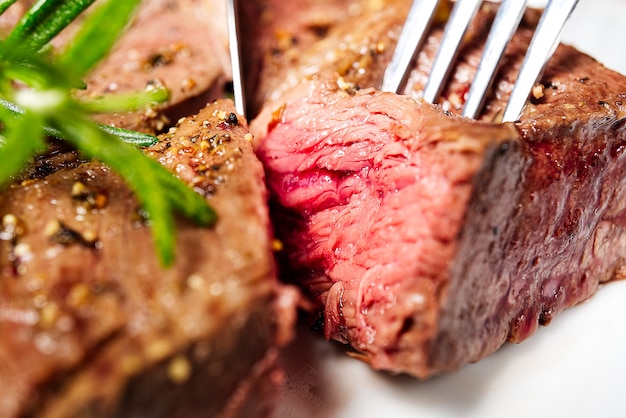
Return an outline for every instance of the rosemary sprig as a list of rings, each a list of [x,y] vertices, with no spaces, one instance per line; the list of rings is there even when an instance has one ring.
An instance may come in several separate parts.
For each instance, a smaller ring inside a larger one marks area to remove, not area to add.
[[[159,141],[155,136],[108,125],[98,124],[96,125],[105,132],[115,136],[121,140],[130,144],[141,147],[147,147],[155,144]],[[19,117],[24,114],[24,110],[12,102],[0,98],[0,107],[13,113],[10,117],[20,118]],[[49,126],[44,126],[44,130],[46,135],[60,139],[62,139],[62,133],[59,131]],[[120,101],[115,98],[115,102],[119,106],[114,109],[123,109],[122,103],[117,103]],[[88,105],[89,110],[93,108]],[[113,109],[110,105],[108,109]],[[133,109],[125,109],[129,111]],[[0,117],[0,121],[4,119]],[[137,102],[135,99],[133,102]]]
[[[47,43],[95,0],[39,0],[26,14],[4,41],[0,44],[0,187],[10,181],[31,159],[33,155],[45,149],[45,136],[50,135],[66,140],[85,155],[102,161],[120,174],[134,192],[149,218],[158,255],[164,265],[171,265],[174,258],[174,210],[202,225],[209,225],[215,221],[216,216],[205,200],[164,168],[132,145],[151,145],[156,139],[152,136],[97,124],[91,120],[91,114],[97,112],[136,109],[166,100],[168,91],[159,87],[133,95],[113,96],[82,103],[73,97],[73,89],[81,85],[81,80],[109,51],[130,20],[140,0],[103,0],[98,2],[99,7],[85,18],[73,39],[59,55],[53,54]],[[5,11],[14,1],[0,1],[0,13]]]

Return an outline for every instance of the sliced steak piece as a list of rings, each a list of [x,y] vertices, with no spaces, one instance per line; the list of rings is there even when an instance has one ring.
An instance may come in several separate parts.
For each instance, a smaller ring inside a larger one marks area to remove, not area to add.
[[[363,16],[332,29],[327,37],[299,56],[297,64],[273,74],[266,73],[268,86],[282,76],[283,83],[269,96],[277,98],[264,107],[252,125],[258,140],[258,154],[266,167],[278,236],[286,243],[281,258],[285,278],[301,284],[314,303],[314,312],[327,337],[350,343],[375,368],[408,373],[423,378],[455,369],[493,353],[506,341],[520,342],[564,309],[592,296],[600,283],[623,277],[626,254],[625,208],[626,79],[572,48],[560,45],[542,81],[543,95],[536,94],[518,123],[502,125],[461,119],[439,107],[364,87],[378,86],[409,1],[395,1],[378,14]],[[445,108],[455,113],[462,103],[461,84],[466,91],[476,64],[480,39],[495,7],[486,5],[476,20],[458,70],[446,94]],[[486,121],[496,119],[519,66],[521,47],[530,34],[534,13],[530,13],[509,50],[501,80],[483,116]],[[440,31],[435,31],[421,54],[406,91],[413,93],[429,68]]]
[[[169,89],[171,95],[168,102],[160,106],[126,114],[104,115],[98,118],[101,122],[125,128],[147,132],[159,132],[176,122],[178,118],[198,112],[207,102],[224,96],[224,86],[231,78],[225,14],[225,2],[216,0],[143,0],[137,16],[128,30],[121,38],[109,57],[104,60],[86,80],[87,88],[82,94],[88,97],[97,97],[110,94],[132,92],[150,88],[155,84],[162,85]]]
[[[146,152],[206,197],[220,216],[214,228],[200,228],[181,218],[177,223],[177,248],[175,266],[164,270],[156,258],[151,237],[135,197],[118,176],[98,162],[85,163],[77,168],[59,170],[47,177],[8,187],[0,196],[0,417],[200,417],[213,416],[236,417],[268,416],[278,383],[277,349],[289,339],[294,316],[294,293],[276,282],[262,165],[253,153],[245,121],[237,118],[231,102],[211,103],[196,116],[186,118]]]

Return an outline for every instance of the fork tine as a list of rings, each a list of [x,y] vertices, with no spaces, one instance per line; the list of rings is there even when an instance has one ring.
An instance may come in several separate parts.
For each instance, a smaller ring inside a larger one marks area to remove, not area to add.
[[[439,0],[414,0],[412,4],[406,21],[400,34],[394,54],[385,72],[381,89],[384,91],[397,93],[406,79],[409,67],[413,60],[421,44],[425,38],[436,11]]]
[[[550,0],[543,13],[532,39],[512,92],[503,117],[503,122],[514,121],[518,118],[522,111],[532,87],[540,76],[558,44],[563,27],[579,0]]]
[[[243,76],[241,62],[241,52],[239,40],[239,17],[237,0],[228,0],[227,8],[228,32],[233,81],[233,91],[236,111],[242,116],[246,116],[245,111],[245,94],[243,84]]]
[[[428,80],[424,90],[424,100],[433,104],[437,98],[449,74],[452,67],[452,63],[455,59],[459,50],[464,36],[470,23],[478,10],[482,0],[458,0],[452,11],[444,32],[441,43]]]
[[[504,52],[519,24],[524,13],[526,4],[526,0],[503,0],[498,10],[493,24],[488,36],[483,54],[470,88],[466,102],[463,111],[463,116],[475,118],[480,111],[484,102],[486,94],[496,73],[498,65]]]

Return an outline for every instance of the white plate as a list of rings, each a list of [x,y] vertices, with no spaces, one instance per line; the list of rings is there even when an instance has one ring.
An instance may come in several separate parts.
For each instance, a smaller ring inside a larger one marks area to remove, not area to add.
[[[320,336],[301,328],[297,342],[283,355],[288,377],[276,418],[373,418],[516,417],[588,417],[617,418],[626,416],[626,327],[622,324],[626,318],[626,281],[604,285],[592,299],[557,316],[550,326],[542,328],[528,340],[518,345],[507,345],[493,355],[476,364],[467,366],[458,372],[422,382],[406,377],[394,377],[375,372],[359,362],[346,356],[344,347],[339,344],[325,342]],[[565,31],[563,40],[578,47],[609,67],[626,74],[626,48],[623,44],[626,21],[626,3],[622,0],[581,0]]]

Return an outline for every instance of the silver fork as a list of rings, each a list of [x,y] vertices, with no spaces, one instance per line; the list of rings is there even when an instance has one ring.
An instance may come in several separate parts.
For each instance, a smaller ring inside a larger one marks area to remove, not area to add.
[[[246,117],[245,98],[245,94],[242,67],[242,51],[240,41],[240,29],[238,2],[237,0],[228,0],[227,5],[227,15],[229,46],[230,57],[233,76],[233,93],[236,110],[242,116]]]
[[[532,88],[539,78],[559,42],[563,27],[579,0],[549,0],[533,36],[503,116],[502,122],[514,121],[519,118]],[[504,52],[519,24],[526,8],[526,0],[503,0],[500,5],[486,42],[484,52],[471,85],[463,110],[463,116],[474,118],[479,114]],[[430,28],[439,0],[414,0],[405,24],[402,30],[392,59],[385,72],[382,89],[386,91],[399,92],[406,80],[410,67]],[[442,40],[424,91],[424,100],[432,103],[436,100],[452,68],[463,37],[470,23],[478,10],[482,0],[458,0],[454,6],[443,35]]]

